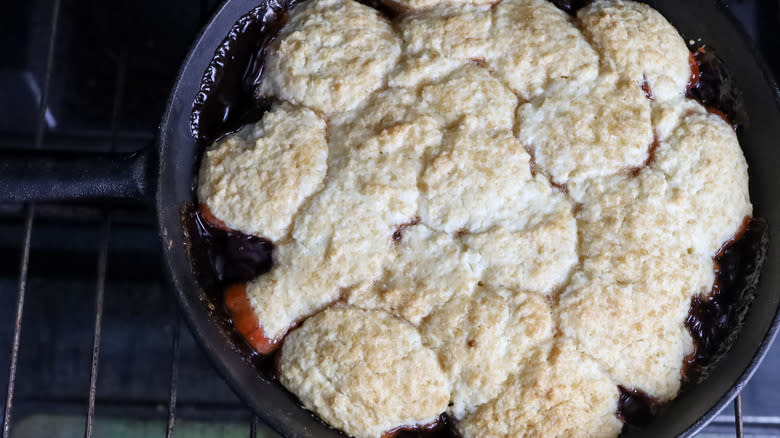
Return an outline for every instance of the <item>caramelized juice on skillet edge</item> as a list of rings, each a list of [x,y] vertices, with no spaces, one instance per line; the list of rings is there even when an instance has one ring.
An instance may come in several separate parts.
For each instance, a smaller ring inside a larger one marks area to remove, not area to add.
[[[215,141],[238,130],[243,125],[256,122],[270,106],[270,102],[255,98],[254,91],[262,74],[265,48],[288,18],[287,8],[252,10],[237,22],[217,50],[203,77],[193,108],[191,119],[192,134],[198,140],[200,154]],[[236,328],[225,300],[226,290],[249,281],[270,270],[273,264],[273,244],[270,240],[227,229],[194,203],[184,207],[182,217],[188,237],[188,246],[193,268],[205,293],[204,301],[226,338],[266,379],[278,380],[278,349],[272,354],[260,354]],[[686,324],[694,342],[694,352],[685,358],[682,377],[683,389],[706,377],[707,372],[728,349],[752,298],[768,243],[767,226],[765,220],[747,217],[739,232],[726,243],[715,258],[716,278],[711,295],[693,297]],[[687,92],[687,98],[696,99],[712,112],[721,116],[736,130],[747,122],[739,94],[724,65],[711,49],[701,45],[691,52],[692,77]],[[661,402],[638,389],[621,387],[617,415],[626,425],[625,430],[642,427],[650,423],[665,408]],[[386,432],[383,437],[457,437],[453,419],[443,414],[436,422],[414,428],[399,428]],[[573,16],[588,0],[551,0],[558,7]],[[375,0],[363,0],[364,4],[374,8],[389,19],[396,18],[398,11]],[[651,90],[645,88],[648,98],[652,98]],[[252,332],[244,327],[243,333]],[[289,8],[298,2],[293,0]]]

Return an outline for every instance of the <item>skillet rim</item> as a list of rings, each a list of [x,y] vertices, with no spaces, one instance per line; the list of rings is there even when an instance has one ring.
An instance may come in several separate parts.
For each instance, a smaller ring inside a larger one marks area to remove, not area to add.
[[[758,349],[737,379],[732,385],[708,411],[682,433],[681,437],[693,437],[716,418],[742,391],[753,376],[774,342],[780,330],[780,305],[778,305],[771,323],[760,344]],[[778,87],[778,81],[763,56],[744,29],[733,15],[728,12],[728,7],[723,0],[713,0],[716,9],[731,25],[738,34],[742,44],[749,51],[749,55],[757,65],[759,71],[772,92],[775,107],[780,113],[780,87]],[[771,269],[766,263],[761,269]],[[770,236],[770,247],[772,241]]]

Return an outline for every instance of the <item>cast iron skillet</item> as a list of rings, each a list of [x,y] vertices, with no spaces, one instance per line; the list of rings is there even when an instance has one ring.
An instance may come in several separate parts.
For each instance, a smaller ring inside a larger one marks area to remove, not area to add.
[[[158,151],[149,150],[129,155],[92,155],[52,154],[39,151],[12,153],[6,151],[0,159],[0,201],[29,201],[96,198],[118,198],[155,199],[165,262],[183,314],[196,337],[237,394],[271,427],[286,437],[330,437],[343,436],[300,407],[296,399],[278,384],[262,378],[249,362],[229,343],[208,310],[189,259],[182,220],[182,206],[194,203],[194,187],[200,149],[191,132],[190,116],[203,74],[217,48],[240,17],[259,5],[265,6],[277,0],[227,0],[201,33],[183,65],[160,126]],[[688,39],[702,39],[724,60],[742,93],[748,122],[740,132],[740,141],[750,167],[750,188],[755,216],[768,220],[770,235],[780,236],[780,179],[776,176],[780,157],[780,97],[776,84],[754,49],[715,0],[648,0]],[[639,431],[625,432],[626,437],[692,436],[714,418],[745,385],[766,353],[780,327],[780,270],[773,269],[780,261],[778,238],[771,242],[755,299],[730,351],[704,381],[683,392],[651,425]]]

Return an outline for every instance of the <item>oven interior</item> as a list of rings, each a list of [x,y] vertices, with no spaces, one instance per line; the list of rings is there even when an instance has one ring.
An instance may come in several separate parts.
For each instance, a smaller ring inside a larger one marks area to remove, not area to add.
[[[212,367],[177,314],[176,304],[165,280],[153,207],[136,202],[79,203],[0,204],[0,387],[3,391],[3,437],[150,436],[216,436],[233,437],[278,436],[258,422]],[[89,151],[131,151],[152,145],[168,94],[189,45],[217,5],[217,0],[108,2],[92,0],[37,0],[5,4],[0,22],[0,102],[0,149],[38,148]],[[780,437],[780,346],[776,345],[735,403],[702,432],[701,437]],[[780,78],[780,2],[776,0],[729,0],[724,2]]]

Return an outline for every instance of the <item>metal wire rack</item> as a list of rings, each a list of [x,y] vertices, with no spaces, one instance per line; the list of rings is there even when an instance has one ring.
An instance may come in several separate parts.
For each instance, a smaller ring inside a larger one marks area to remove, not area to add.
[[[98,374],[100,366],[107,266],[110,252],[112,226],[118,218],[131,221],[143,214],[131,208],[103,203],[104,204],[52,205],[29,204],[22,206],[0,206],[0,216],[23,216],[22,250],[19,259],[18,281],[6,394],[3,416],[2,438],[9,438],[14,427],[15,401],[19,355],[23,329],[27,329],[23,318],[29,277],[31,245],[37,219],[53,217],[60,218],[78,217],[98,221],[100,229],[95,282],[94,303],[95,308],[93,322],[89,385],[85,412],[84,437],[89,438],[95,434],[95,414],[98,401]],[[59,34],[61,5],[63,0],[53,0],[48,42],[45,53],[44,68],[33,147],[40,148],[46,143],[46,116]],[[183,328],[178,316],[174,316],[175,320],[170,341],[169,387],[167,405],[167,426],[159,433],[168,437],[174,436],[177,417],[177,401],[181,361],[180,352],[180,335]],[[116,62],[115,81],[110,123],[110,150],[115,150],[118,139],[127,70],[126,56],[121,52]],[[248,419],[249,437],[256,437],[261,426],[257,418],[244,407],[200,406],[201,409],[214,409],[223,411],[234,409],[241,411],[239,416]],[[734,401],[734,424],[736,436],[741,438],[745,435],[741,393]],[[732,421],[721,416],[715,422],[725,427]],[[207,17],[208,7],[201,1],[201,14]]]
[[[138,220],[139,212],[131,206],[114,206],[109,203],[68,205],[36,204],[30,203],[22,206],[4,205],[0,208],[0,215],[23,217],[23,228],[14,321],[5,401],[3,415],[2,438],[12,437],[14,422],[18,367],[24,321],[24,311],[28,286],[31,247],[36,221],[39,217],[59,219],[79,218],[98,222],[100,226],[94,294],[94,313],[89,383],[85,415],[84,436],[88,438],[94,436],[96,405],[98,401],[98,373],[100,368],[106,277],[109,254],[112,225],[117,215],[131,221]],[[46,142],[46,122],[52,78],[60,33],[62,0],[53,0],[40,92],[35,132],[32,148],[41,149]],[[180,320],[176,314],[170,342],[169,384],[167,406],[167,426],[160,434],[171,438],[174,434],[177,416],[177,398],[179,387],[180,361],[180,334],[183,328]],[[116,151],[127,72],[126,51],[119,53],[116,63],[115,82],[111,108],[110,136],[108,140],[108,151]],[[248,418],[249,437],[256,437],[259,426],[257,418],[247,412],[246,407],[239,407],[242,416]],[[201,17],[208,17],[208,1],[201,1]],[[208,405],[199,409],[210,409]],[[65,403],[73,401],[56,400]],[[222,410],[233,408],[223,406]]]

